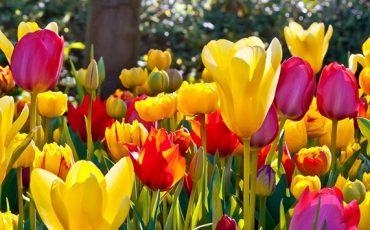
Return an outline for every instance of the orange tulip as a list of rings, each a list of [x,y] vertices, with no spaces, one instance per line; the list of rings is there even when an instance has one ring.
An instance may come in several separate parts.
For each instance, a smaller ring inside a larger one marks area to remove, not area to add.
[[[305,148],[301,149],[297,154],[295,160],[297,167],[302,174],[306,176],[316,176],[314,175],[320,176],[324,175],[329,169],[331,162],[331,156],[329,148],[326,146],[322,146],[324,147],[312,147],[307,149]]]

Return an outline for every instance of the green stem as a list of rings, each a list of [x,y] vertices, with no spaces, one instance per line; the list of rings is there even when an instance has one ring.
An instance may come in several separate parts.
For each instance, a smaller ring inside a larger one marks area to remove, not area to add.
[[[206,208],[208,209],[207,195],[208,195],[206,191],[207,191],[208,175],[207,171],[208,171],[207,151],[207,147],[206,128],[206,114],[201,114],[201,138],[203,150],[203,160],[204,158],[203,165],[203,188],[204,188],[203,193],[203,200]]]
[[[45,118],[44,133],[44,144],[48,143],[49,141],[50,129],[50,125],[51,119],[49,118]]]
[[[225,178],[225,189],[226,197],[228,198],[231,193],[230,191],[232,187],[231,180],[231,170],[233,158],[233,156],[231,155],[226,158],[225,174],[224,172]]]
[[[16,173],[17,177],[17,182],[18,200],[18,207],[19,211],[18,222],[18,230],[23,230],[24,221],[24,217],[23,200],[23,194],[22,177],[22,168],[20,167],[18,168]]]
[[[164,197],[163,202],[162,200],[163,204],[163,216],[162,214],[163,218],[163,224],[165,224],[167,219],[168,214],[167,201],[167,193]]]
[[[330,150],[331,152],[331,163],[329,173],[328,187],[330,187],[334,186],[335,182],[335,175],[334,177],[335,172],[334,171],[336,163],[336,143],[337,135],[338,121],[336,120],[332,120],[331,140]]]
[[[250,220],[250,229],[252,230],[254,229],[255,221],[255,215],[256,187],[256,182],[257,168],[258,152],[252,151],[251,156],[251,160],[250,171],[251,169],[250,178],[250,188],[251,186],[250,193],[250,206],[249,210]]]
[[[36,127],[37,115],[36,107],[37,99],[37,93],[31,93],[31,99],[30,118],[30,130],[32,130]],[[29,214],[30,230],[35,230],[36,228],[36,210],[33,203],[31,202],[30,201],[29,210]],[[37,135],[35,135],[34,138],[34,142],[37,143]],[[30,175],[31,175],[33,168],[31,165],[30,170]]]
[[[279,130],[277,135],[274,140],[272,144],[269,152],[267,157],[266,158],[265,164],[267,165],[271,165],[272,160],[274,155],[275,155],[276,149],[277,144],[278,144],[281,132],[283,130],[285,123],[287,119],[284,117],[282,117],[279,124]]]
[[[250,176],[250,160],[250,139],[245,139],[243,140],[244,148],[244,164],[243,169],[244,173],[243,192],[243,205],[244,225],[244,229],[250,229],[250,216],[248,211],[250,206],[250,202],[249,198],[250,192],[250,180],[249,182]]]
[[[86,126],[87,130],[87,160],[92,160],[94,148],[93,144],[92,135],[92,115],[92,111],[93,95],[91,95],[90,94],[88,107],[87,122]]]
[[[266,203],[267,197],[263,197],[261,196],[259,200],[259,206],[260,204],[259,211],[259,224],[258,229],[263,229],[261,230],[265,229],[265,223],[266,207]]]
[[[186,216],[184,228],[186,230],[190,229],[190,227],[188,228],[189,223],[191,218],[190,218],[192,214],[194,201],[196,192],[196,187],[197,183],[194,183],[192,188],[188,204]]]

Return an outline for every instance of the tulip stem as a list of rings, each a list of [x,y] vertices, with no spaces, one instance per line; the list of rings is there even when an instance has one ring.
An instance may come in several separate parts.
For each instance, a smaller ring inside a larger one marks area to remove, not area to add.
[[[193,205],[196,192],[196,187],[197,183],[194,183],[192,188],[188,204],[186,216],[185,221],[184,229],[187,230],[191,228],[189,227],[188,229],[189,221],[190,223],[190,218],[192,214],[193,210]]]
[[[87,160],[92,160],[94,148],[93,144],[92,135],[92,129],[91,125],[92,115],[92,111],[93,95],[90,95],[89,99],[87,119],[86,120],[87,142]]]
[[[284,117],[282,117],[279,124],[279,129],[278,133],[273,142],[270,149],[267,158],[266,156],[265,164],[267,165],[271,165],[272,160],[274,155],[275,155],[276,149],[277,144],[278,144],[281,132],[283,130],[285,123],[287,119]]]
[[[39,93],[31,93],[31,99],[30,118],[30,131],[31,131],[36,127],[37,115],[36,105],[37,101],[37,94]],[[30,230],[35,230],[36,228],[36,211],[33,202],[30,202],[29,207],[29,214]],[[39,135],[35,135],[34,138],[33,137],[35,143],[37,143],[37,136]],[[30,176],[32,173],[33,168],[31,164],[30,171]]]
[[[44,133],[44,144],[48,143],[49,142],[50,126],[51,119],[49,118],[45,118]]]
[[[266,203],[267,197],[261,196],[260,195],[259,203],[260,207],[259,208],[259,224],[258,229],[263,229],[261,230],[265,229],[265,221],[266,207]]]
[[[334,173],[336,162],[336,143],[337,135],[338,121],[336,120],[332,120],[331,140],[330,153],[331,151],[331,163],[329,173],[328,187],[330,187],[334,186],[335,182],[335,171]]]
[[[253,151],[252,150],[251,156],[251,160],[250,171],[251,169],[250,178],[250,188],[251,186],[250,193],[250,207],[249,211],[250,219],[250,229],[252,230],[254,229],[255,221],[255,211],[256,191],[256,183],[257,167],[258,153]]]
[[[203,189],[203,200],[206,207],[208,209],[207,203],[208,205],[207,198],[207,184],[208,172],[207,174],[208,169],[207,152],[207,148],[206,129],[206,114],[201,114],[201,135],[203,151],[202,150],[203,158],[203,175],[202,175],[204,191]]]
[[[250,185],[249,181],[250,177],[250,139],[245,139],[243,140],[244,148],[244,164],[243,168],[244,172],[243,193],[243,205],[244,225],[244,229],[250,229],[250,213],[246,210],[249,210],[250,205],[250,201],[249,197],[250,193]]]
[[[17,182],[18,200],[18,208],[19,212],[18,221],[18,230],[23,230],[24,217],[23,200],[23,195],[22,178],[22,168],[20,167],[18,167],[16,171],[17,178]]]

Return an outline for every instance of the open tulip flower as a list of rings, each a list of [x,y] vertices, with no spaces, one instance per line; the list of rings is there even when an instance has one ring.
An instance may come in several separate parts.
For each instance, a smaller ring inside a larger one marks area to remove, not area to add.
[[[110,170],[105,177],[97,167],[92,162],[84,161],[78,161],[70,170],[65,181],[53,174],[43,169],[34,169],[31,176],[31,181],[30,188],[38,211],[45,225],[50,229],[69,229],[73,230],[82,229],[99,229],[103,230],[112,229],[118,229],[127,217],[130,207],[130,201],[131,193],[134,182],[134,172],[132,164],[129,158],[125,157],[116,163]]]
[[[142,119],[149,122],[153,122],[164,119],[165,118],[169,118],[173,117],[173,116],[177,110],[177,97],[176,93],[167,94],[161,93],[154,97],[147,97],[146,99],[138,101],[135,104],[135,108],[139,115]]]
[[[297,154],[295,158],[295,162],[298,169],[303,175],[315,176],[321,176],[325,174],[329,170],[331,162],[331,154],[329,149],[326,145],[322,147],[313,147],[306,149],[307,148],[302,148]]]

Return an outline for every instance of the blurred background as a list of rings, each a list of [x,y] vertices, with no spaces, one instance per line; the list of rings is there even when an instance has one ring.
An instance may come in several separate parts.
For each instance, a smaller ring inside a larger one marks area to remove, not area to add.
[[[36,21],[42,28],[52,21],[58,22],[60,32],[68,43],[82,47],[80,42],[86,45],[85,49],[71,49],[67,59],[71,59],[77,68],[85,67],[90,55],[90,44],[94,44],[95,58],[104,57],[107,69],[106,94],[110,93],[119,84],[118,77],[121,69],[143,64],[146,54],[150,48],[169,49],[173,57],[172,67],[182,71],[184,78],[199,78],[203,68],[200,57],[201,50],[208,41],[213,39],[224,38],[235,41],[243,37],[254,35],[261,37],[265,42],[270,42],[273,37],[278,37],[282,44],[285,58],[290,56],[286,46],[283,34],[283,29],[291,19],[301,24],[306,28],[313,22],[324,22],[327,27],[330,23],[333,27],[334,31],[324,63],[335,60],[347,65],[349,53],[360,53],[362,44],[370,34],[370,0],[327,0],[323,1],[303,0],[165,0],[34,0],[18,0],[12,1],[0,0],[0,28],[15,44],[18,24],[22,21]],[[70,61],[66,59],[63,77],[70,75]],[[7,62],[4,56],[0,53],[0,64],[4,66]]]

